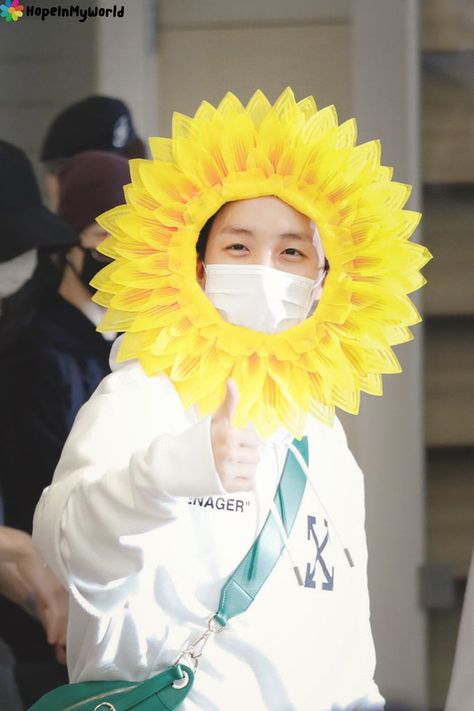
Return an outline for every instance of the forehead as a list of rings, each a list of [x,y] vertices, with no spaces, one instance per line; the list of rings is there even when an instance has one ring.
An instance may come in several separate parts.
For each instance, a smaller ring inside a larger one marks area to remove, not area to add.
[[[309,217],[304,215],[276,197],[269,196],[242,200],[226,203],[216,215],[211,233],[217,233],[229,228],[244,229],[251,232],[266,231],[283,233],[298,232],[306,234],[311,238],[315,228]]]

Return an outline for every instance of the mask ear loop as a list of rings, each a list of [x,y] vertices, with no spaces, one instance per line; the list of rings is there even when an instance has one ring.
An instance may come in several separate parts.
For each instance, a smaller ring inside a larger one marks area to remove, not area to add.
[[[328,272],[328,268],[326,266],[327,262],[324,251],[321,238],[316,224],[312,221],[313,229],[314,229],[312,242],[317,254],[319,264],[323,265],[323,270],[321,275],[317,282],[312,286],[310,297],[308,311],[308,316],[312,315],[317,307],[320,297],[316,299],[316,290],[320,287]]]
[[[321,296],[319,293],[317,298],[316,296],[316,292],[318,288],[320,288],[323,281],[327,274],[328,271],[325,267],[321,276],[317,282],[312,286],[308,301],[309,304],[308,309],[308,314],[306,318],[308,318],[313,314],[317,307],[319,303]]]
[[[317,254],[318,259],[318,263],[325,266],[326,259],[321,238],[316,224],[313,221],[312,224],[314,229],[312,241]]]
[[[324,267],[323,266],[323,270],[322,274],[318,280],[313,286],[311,291],[315,291],[322,283],[326,275],[328,270]]]

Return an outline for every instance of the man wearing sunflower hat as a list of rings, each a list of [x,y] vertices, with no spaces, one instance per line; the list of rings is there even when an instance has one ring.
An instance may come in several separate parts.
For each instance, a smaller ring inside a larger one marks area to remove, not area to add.
[[[339,125],[334,107],[318,110],[312,97],[297,102],[288,88],[272,106],[260,91],[244,107],[231,93],[215,108],[205,101],[192,118],[175,113],[172,139],[151,138],[152,160],[131,161],[132,183],[125,188],[126,204],[103,215],[98,222],[111,234],[100,247],[113,261],[93,280],[97,301],[108,309],[100,329],[124,332],[116,347],[114,369],[79,414],[50,488],[45,491],[36,513],[34,540],[50,566],[71,591],[68,661],[71,681],[147,680],[183,658],[200,665],[193,685],[181,707],[188,710],[365,711],[384,708],[373,678],[375,657],[369,619],[363,481],[334,412],[336,406],[356,414],[361,391],[381,395],[381,374],[401,370],[390,346],[410,340],[409,326],[421,319],[406,294],[425,283],[419,270],[431,257],[426,249],[409,241],[420,215],[403,209],[411,188],[391,180],[392,170],[381,165],[378,140],[357,146],[354,120]],[[278,553],[263,583],[251,589],[269,555],[261,543],[272,538]],[[237,582],[238,605],[229,613],[225,582]],[[297,481],[303,481],[297,505],[291,506]]]

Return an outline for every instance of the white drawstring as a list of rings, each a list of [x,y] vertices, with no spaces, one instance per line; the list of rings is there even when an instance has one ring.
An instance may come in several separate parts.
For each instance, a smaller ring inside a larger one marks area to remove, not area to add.
[[[287,534],[278,511],[273,500],[271,504],[270,509],[273,515],[274,520],[280,533],[285,549],[290,561],[299,585],[302,586],[303,584],[303,580],[301,574],[291,551],[291,548]]]
[[[288,447],[298,461],[306,477],[308,483],[326,515],[328,521],[338,540],[339,544],[345,555],[350,567],[356,567],[349,549],[345,544],[339,530],[330,516],[320,496],[312,479],[308,468],[304,459],[297,448],[289,441]]]
[[[284,444],[292,453],[298,461],[313,492],[326,515],[328,521],[338,540],[339,544],[345,555],[350,567],[354,567],[353,559],[349,549],[344,543],[343,539],[328,512],[314,484],[311,479],[309,470],[304,459],[297,448],[292,443],[292,439],[289,435],[283,437]],[[275,503],[274,498],[271,498],[270,510],[281,537],[286,553],[290,561],[298,583],[301,587],[304,583],[301,573],[291,549],[291,544],[280,514]],[[272,442],[271,445],[276,461],[277,470],[279,469],[278,450],[278,446],[276,442]],[[258,507],[257,512],[257,522],[260,518],[260,511]],[[258,501],[258,497],[254,498]]]

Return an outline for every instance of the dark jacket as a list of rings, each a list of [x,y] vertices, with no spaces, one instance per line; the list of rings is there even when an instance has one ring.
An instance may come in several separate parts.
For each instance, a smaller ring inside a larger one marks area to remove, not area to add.
[[[0,483],[3,494],[5,525],[31,532],[34,509],[42,491],[50,483],[64,444],[79,408],[90,396],[109,370],[108,360],[111,343],[104,340],[89,320],[76,308],[54,293],[41,305],[27,330],[14,344],[0,356]],[[12,648],[18,660],[43,659],[52,655],[52,649],[48,649],[43,630],[19,608],[3,599],[0,603],[0,634]]]
[[[5,524],[31,532],[34,509],[43,489],[50,483],[64,443],[79,409],[109,371],[108,359],[111,344],[95,331],[95,327],[81,312],[54,293],[36,315],[26,334],[0,358],[1,401],[0,406],[0,473],[5,511]]]

